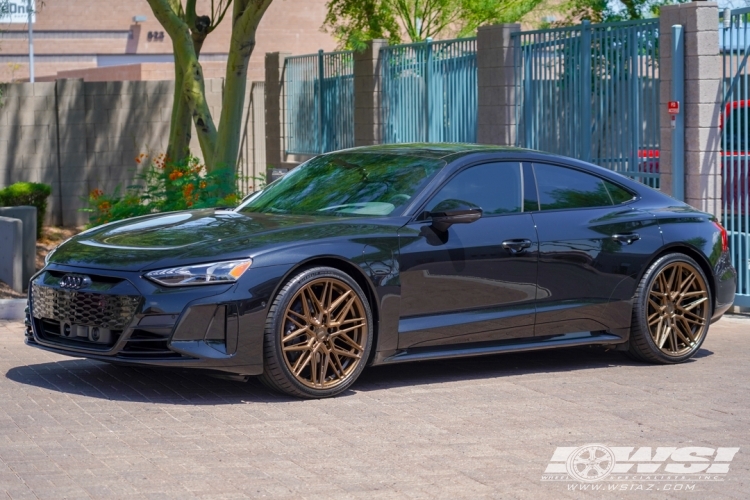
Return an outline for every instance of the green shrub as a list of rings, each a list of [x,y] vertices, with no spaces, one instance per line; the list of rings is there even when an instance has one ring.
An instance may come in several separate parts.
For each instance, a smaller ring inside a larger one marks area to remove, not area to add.
[[[40,183],[19,182],[0,190],[0,206],[35,206],[37,209],[37,240],[41,237],[43,223],[47,207],[47,199],[51,193],[51,186]]]
[[[182,162],[176,163],[171,162],[163,154],[154,158],[145,172],[136,176],[136,183],[127,187],[123,193],[119,186],[112,195],[105,193],[100,189],[94,189],[85,200],[88,205],[83,211],[89,212],[89,228],[114,221],[147,214],[192,209],[235,206],[242,197],[239,188],[240,179],[236,180],[232,186],[233,172],[227,170],[208,172],[197,157],[191,156]],[[149,157],[143,153],[135,161],[140,164]]]

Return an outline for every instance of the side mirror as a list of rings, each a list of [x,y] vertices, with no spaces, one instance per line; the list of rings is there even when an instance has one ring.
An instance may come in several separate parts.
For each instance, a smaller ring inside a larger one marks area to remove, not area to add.
[[[454,224],[465,224],[472,223],[478,220],[482,217],[483,213],[482,209],[465,203],[457,203],[453,200],[447,200],[441,203],[429,214],[432,219],[432,227],[441,232],[447,231],[450,226]]]

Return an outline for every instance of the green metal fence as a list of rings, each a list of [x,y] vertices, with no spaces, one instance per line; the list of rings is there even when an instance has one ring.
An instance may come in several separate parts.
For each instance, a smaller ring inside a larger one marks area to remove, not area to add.
[[[512,33],[515,52],[517,145],[524,147],[556,153],[588,161],[635,178],[658,189],[659,114],[658,19],[594,25],[584,22],[581,26]]]
[[[436,42],[430,41],[381,48],[381,114],[383,143],[428,142],[475,142],[477,122],[477,85],[476,38],[469,38]]]
[[[750,103],[748,58],[750,51],[750,8],[742,8],[723,14],[723,27],[721,31],[721,50],[723,57],[723,101],[720,113],[720,122],[722,129],[723,223],[728,232],[730,251],[733,263],[738,273],[738,285],[735,305],[746,307],[750,307],[750,179],[749,175],[750,159],[748,148],[750,144]]]
[[[287,119],[286,130],[286,152],[292,154],[317,154],[354,146],[354,92],[353,53],[348,51],[327,53],[321,51],[317,54],[288,57],[285,62],[285,86]]]

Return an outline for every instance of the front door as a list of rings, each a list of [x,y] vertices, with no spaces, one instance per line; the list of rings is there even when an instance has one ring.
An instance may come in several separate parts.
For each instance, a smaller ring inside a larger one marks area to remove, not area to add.
[[[399,349],[533,336],[535,310],[538,245],[532,215],[523,211],[521,164],[516,162],[496,162],[469,167],[456,174],[432,197],[419,218],[400,231],[401,315],[399,325]],[[471,224],[454,224],[445,232],[438,231],[431,226],[428,213],[440,206],[456,202],[482,208],[483,216]]]

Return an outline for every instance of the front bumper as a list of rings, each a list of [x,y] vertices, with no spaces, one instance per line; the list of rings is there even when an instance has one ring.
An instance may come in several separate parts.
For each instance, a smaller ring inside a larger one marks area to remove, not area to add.
[[[29,289],[29,306],[25,341],[29,345],[61,354],[124,364],[207,369],[242,375],[257,375],[263,372],[263,332],[270,299],[282,271],[272,267],[253,270],[253,278],[230,285],[215,285],[166,289],[158,286],[134,273],[90,270],[56,265],[47,267],[32,279]],[[60,287],[59,280],[66,274],[84,275],[92,281],[92,285],[80,290],[67,290]]]

